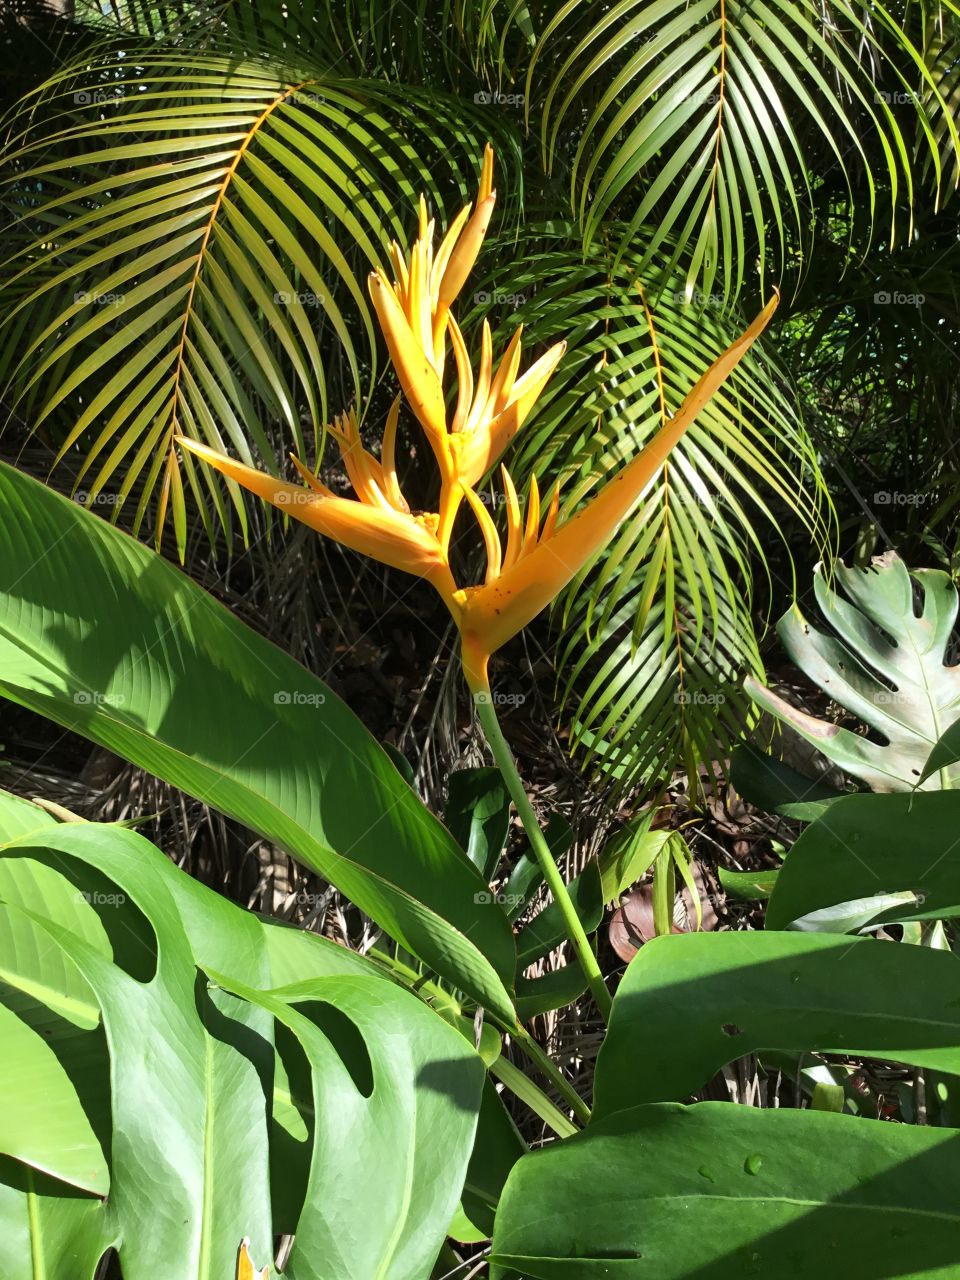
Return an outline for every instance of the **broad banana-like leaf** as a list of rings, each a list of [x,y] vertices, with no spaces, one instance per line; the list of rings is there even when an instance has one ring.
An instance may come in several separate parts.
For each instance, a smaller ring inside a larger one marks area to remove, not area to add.
[[[512,982],[516,952],[509,922],[479,873],[443,826],[429,813],[358,719],[320,680],[232,616],[192,581],[146,547],[10,467],[1,466],[0,479],[0,693],[109,748],[257,830],[335,884],[409,951],[502,1018],[513,1019],[507,985]]]
[[[960,1222],[955,1186],[960,1166],[960,1132],[941,1128],[898,1125],[828,1112],[754,1108],[723,1103],[702,1103],[688,1107],[667,1102],[616,1112],[571,1139],[523,1157],[510,1175],[499,1209],[493,1243],[493,1277],[530,1280],[707,1280],[754,1275],[779,1280],[803,1276],[896,1277],[900,1280],[947,1280],[956,1267]]]
[[[822,568],[815,575],[816,597],[831,632],[817,631],[795,606],[778,623],[778,634],[792,660],[835,701],[865,724],[873,736],[866,736],[794,708],[780,696],[749,677],[744,685],[758,704],[818,748],[830,760],[878,792],[948,787],[960,780],[960,767],[953,761],[923,780],[925,764],[939,738],[960,716],[960,667],[946,665],[946,654],[958,612],[958,593],[948,574],[934,570],[909,571],[893,552],[876,558],[868,570],[837,565],[836,577],[843,594],[828,587]],[[915,591],[920,595],[919,612],[914,603]]]
[[[960,975],[960,959],[951,952],[878,941],[816,934],[731,932],[654,938],[643,947],[629,966],[616,994],[611,1022],[596,1065],[594,1120],[645,1102],[680,1101],[694,1093],[728,1062],[759,1050],[801,1050],[855,1054],[919,1065],[955,1074],[960,1072],[960,1009],[954,995]]]

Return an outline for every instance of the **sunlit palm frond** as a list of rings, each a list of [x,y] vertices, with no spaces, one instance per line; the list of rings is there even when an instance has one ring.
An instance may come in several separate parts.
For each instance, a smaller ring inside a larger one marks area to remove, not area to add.
[[[177,432],[274,463],[269,426],[278,423],[294,449],[314,457],[322,424],[352,401],[364,404],[376,374],[376,341],[364,281],[369,268],[384,264],[389,239],[405,242],[419,190],[438,208],[469,199],[466,183],[493,125],[505,167],[513,158],[507,120],[490,121],[469,104],[392,88],[208,56],[131,52],[59,74],[13,121],[6,159],[6,205],[16,211],[19,248],[7,268],[6,334],[22,338],[11,394],[15,413],[58,440],[57,458],[82,448],[80,479],[91,501],[110,483],[118,483],[116,514],[137,485],[136,528],[154,497],[158,534],[169,510],[183,546],[187,487],[209,528],[213,514],[228,518],[219,490],[204,470],[178,458],[172,443]]]
[[[599,11],[580,0],[566,0],[547,23],[529,66],[527,104],[539,110],[544,164],[569,174],[571,194],[588,246],[600,236],[611,214],[623,222],[620,246],[642,245],[644,273],[666,256],[670,273],[680,269],[687,294],[718,291],[726,302],[738,297],[753,259],[777,279],[789,254],[800,268],[813,240],[815,190],[825,169],[836,166],[851,197],[855,186],[864,185],[864,218],[870,228],[880,219],[890,239],[908,235],[914,196],[913,136],[919,126],[922,148],[940,164],[939,148],[960,148],[955,121],[944,108],[941,89],[907,31],[880,4],[857,5],[840,0],[821,6],[798,0],[622,0]],[[938,144],[929,120],[933,114],[945,130]]]
[[[633,782],[652,767],[647,753],[668,700],[689,690],[673,745],[659,757],[658,769],[667,771],[695,754],[694,747],[723,738],[722,720],[743,707],[731,681],[758,662],[751,615],[753,564],[767,565],[759,528],[777,528],[788,512],[823,546],[830,540],[831,518],[814,452],[798,416],[794,397],[773,363],[755,347],[702,414],[609,550],[571,589],[555,619],[562,628],[558,673],[574,735],[585,762],[603,763]],[[732,338],[737,327],[717,303],[694,308],[684,303],[683,277],[654,304],[640,288],[640,254],[632,261],[595,249],[584,259],[577,250],[544,236],[520,245],[517,266],[489,284],[479,300],[509,312],[509,325],[525,319],[539,343],[566,336],[571,345],[530,423],[525,427],[511,469],[522,478],[536,471],[542,487],[561,477],[567,512],[615,467],[638,451]],[[707,698],[712,680],[723,699]]]
[[[708,565],[715,602],[708,644],[697,632],[698,595],[686,578],[675,579],[672,594],[665,589],[652,603],[644,597],[647,584],[639,574],[631,580],[612,615],[598,628],[588,625],[589,599],[576,599],[566,623],[558,653],[558,666],[564,678],[560,707],[569,724],[572,751],[592,773],[618,790],[641,787],[654,791],[664,786],[678,766],[686,771],[692,796],[713,789],[712,763],[725,764],[731,747],[756,716],[742,688],[743,677],[762,669],[751,611],[749,582],[741,583],[737,599],[727,594],[724,571]],[[636,616],[646,617],[638,640]]]
[[[943,204],[947,203],[960,185],[960,156],[954,143],[953,133],[960,116],[960,25],[950,9],[931,16],[926,25],[923,56],[931,80],[936,86],[937,94],[927,93],[928,108],[931,112],[934,135],[939,152],[939,166],[942,176]],[[934,157],[930,156],[929,169],[935,168]]]

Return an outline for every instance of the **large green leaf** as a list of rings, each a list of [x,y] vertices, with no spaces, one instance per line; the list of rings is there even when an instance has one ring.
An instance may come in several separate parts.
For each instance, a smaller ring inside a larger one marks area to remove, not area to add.
[[[493,1245],[494,1277],[521,1275],[526,1280],[590,1280],[614,1276],[621,1280],[725,1280],[746,1275],[781,1280],[817,1275],[864,1280],[951,1280],[960,1254],[960,1214],[954,1189],[960,1166],[960,1134],[952,1130],[897,1125],[818,1111],[764,1110],[722,1103],[704,1103],[691,1107],[663,1103],[616,1113],[573,1138],[522,1158],[508,1180],[497,1219]]]
[[[759,1050],[802,1050],[846,1053],[910,1063],[960,1075],[960,1011],[955,994],[960,975],[960,960],[953,953],[880,941],[814,934],[765,932],[706,934],[656,938],[645,945],[631,963],[616,993],[611,1021],[596,1067],[594,1119],[643,1103],[686,1099],[728,1062]]]
[[[190,580],[145,547],[8,466],[0,469],[0,692],[87,736],[259,831],[331,881],[420,959],[502,1017],[512,1017],[506,986],[513,979],[515,952],[510,925],[481,877],[445,829],[432,817],[358,720],[321,681],[238,621]]]
[[[492,1079],[488,1077],[484,1085],[475,1138],[462,1194],[461,1205],[448,1232],[455,1239],[466,1241],[484,1240],[492,1236],[495,1218],[495,1210],[509,1172],[527,1148]]]
[[[294,1280],[351,1280],[360,1275],[386,1280],[418,1280],[429,1273],[458,1200],[472,1146],[483,1079],[483,1063],[463,1037],[407,993],[376,977],[329,978],[262,993],[220,976],[220,984],[273,1015],[295,1034],[311,1067],[316,1128],[304,1206],[296,1228],[296,1244],[286,1273]]]
[[[735,748],[731,756],[729,780],[734,790],[749,803],[768,812],[807,822],[821,816],[842,793],[818,780],[805,776],[781,760],[745,742]]]
[[[194,958],[174,900],[166,887],[161,856],[134,832],[91,824],[69,824],[25,838],[4,853],[30,849],[47,850],[80,860],[106,873],[121,892],[102,911],[121,911],[128,919],[142,912],[155,936],[156,956],[151,981],[141,981],[79,936],[33,912],[35,920],[74,963],[96,995],[109,1048],[112,1122],[110,1217],[117,1225],[128,1280],[149,1275],[158,1258],[192,1259],[193,1274],[206,1280],[231,1274],[240,1240],[249,1235],[257,1255],[268,1256],[272,1243],[264,1094],[256,1063],[238,1049],[242,1035],[270,1044],[271,1019],[253,1008],[228,1023],[199,985]]]
[[[6,1280],[60,1280],[93,1280],[103,1253],[116,1242],[116,1236],[110,1232],[102,1200],[76,1193],[63,1184],[35,1173],[28,1167],[0,1156],[0,1272]]]
[[[777,633],[792,660],[835,701],[869,726],[871,737],[795,709],[779,695],[748,678],[746,685],[755,701],[814,745],[829,759],[876,791],[907,791],[919,786],[931,789],[953,785],[960,779],[960,768],[948,762],[935,775],[922,778],[929,755],[946,729],[960,717],[960,667],[945,664],[958,610],[958,593],[948,573],[926,569],[911,575],[895,552],[879,557],[866,569],[836,565],[836,577],[844,595],[830,589],[820,568],[815,575],[816,597],[832,633],[818,632],[795,606],[781,618]],[[920,613],[914,607],[914,588],[920,589]]]
[[[0,1094],[6,1101],[0,1121],[0,1151],[62,1181],[102,1197],[108,1192],[109,1176],[104,1156],[68,1075],[47,1042],[9,1009],[0,1003],[0,1033],[4,1049],[0,1064]]]
[[[850,795],[835,802],[826,816],[805,829],[787,856],[777,878],[766,913],[766,928],[781,929],[813,912],[877,895],[905,895],[896,905],[879,900],[874,916],[877,921],[932,919],[960,914],[960,845],[956,839],[960,823],[960,794],[949,791],[900,795]]]
[[[379,1275],[385,1280],[421,1280],[436,1255],[463,1185],[480,1103],[483,1065],[470,1040],[369,963],[335,946],[261,921],[193,881],[135,832],[116,826],[65,822],[20,837],[0,849],[4,927],[18,915],[48,942],[40,984],[38,950],[23,949],[22,974],[12,965],[9,990],[33,993],[56,1007],[67,1005],[63,963],[50,964],[49,953],[62,951],[86,982],[109,1047],[111,1192],[105,1215],[92,1225],[87,1212],[67,1212],[70,1187],[53,1188],[47,1224],[14,1166],[0,1184],[0,1237],[24,1216],[31,1234],[27,1256],[45,1257],[76,1256],[89,1237],[102,1248],[116,1242],[127,1280],[147,1280],[160,1257],[183,1279],[232,1275],[240,1239],[250,1235],[254,1257],[269,1259],[273,1237],[284,1229],[297,1234],[288,1274],[304,1277],[359,1274]],[[5,1078],[14,1105],[4,1132],[31,1119],[31,1100],[49,1107],[50,1129],[37,1128],[17,1156],[32,1160],[66,1134],[57,1091],[72,1081],[89,1105],[81,1061],[67,1054],[47,1098],[34,1098],[39,1083],[22,1074],[23,1054],[12,1052]],[[307,1071],[305,1081],[273,1055],[273,1020],[291,1031]],[[292,1163],[293,1142],[305,1148],[304,1184],[277,1175],[276,1162]],[[39,883],[46,892],[29,908],[8,901]],[[292,965],[301,980],[271,991],[269,981]],[[106,920],[105,936],[84,933],[83,913]],[[372,1229],[368,1200],[375,1181],[381,1213]],[[96,873],[113,892],[77,889]],[[60,1164],[85,1158],[80,1147],[59,1152]],[[77,903],[77,925],[69,927],[65,903]],[[213,989],[197,971],[217,972]],[[280,1190],[288,1199],[271,1206],[271,1192]],[[45,896],[59,878],[64,893]],[[0,1003],[0,1018],[16,1017]],[[215,970],[228,964],[237,978]],[[98,1150],[88,1131],[84,1147]]]
[[[447,800],[444,810],[445,825],[486,880],[493,877],[507,838],[510,820],[510,798],[499,770],[489,765],[456,770],[449,775]]]

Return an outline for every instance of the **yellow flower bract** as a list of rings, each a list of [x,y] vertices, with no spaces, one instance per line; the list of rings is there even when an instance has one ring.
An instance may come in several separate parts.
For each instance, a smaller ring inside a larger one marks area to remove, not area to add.
[[[305,524],[348,547],[431,582],[445,602],[461,631],[464,671],[474,693],[488,690],[488,658],[541,612],[597,551],[607,544],[689,426],[769,322],[778,300],[775,295],[743,334],[706,371],[679,408],[635,458],[604,484],[599,493],[570,519],[559,522],[559,494],[554,491],[542,526],[538,486],[533,479],[524,520],[510,474],[502,468],[508,534],[504,551],[493,519],[474,489],[520,429],[563,355],[565,343],[556,344],[522,374],[521,328],[516,331],[494,370],[491,331],[485,319],[476,378],[462,333],[451,310],[477,258],[495,205],[492,148],[485,148],[476,204],[462,210],[435,251],[434,226],[421,196],[418,236],[406,258],[395,243],[391,254],[396,278],[391,283],[381,271],[370,274],[370,294],[403,395],[430,443],[440,474],[439,511],[414,515],[401,492],[394,464],[400,396],[388,413],[379,459],[363,448],[353,410],[328,427],[338,446],[357,499],[334,496],[299,460],[293,459],[308,488],[276,480],[191,439],[181,438],[181,444],[230,478]],[[464,499],[479,524],[488,557],[484,584],[459,588],[449,566],[449,546],[454,520]],[[444,387],[449,337],[459,394],[449,423]]]

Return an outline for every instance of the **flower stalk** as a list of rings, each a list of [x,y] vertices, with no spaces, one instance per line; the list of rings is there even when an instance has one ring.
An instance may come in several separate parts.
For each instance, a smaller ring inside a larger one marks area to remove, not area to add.
[[[605,984],[598,962],[571,898],[566,884],[549,848],[521,779],[511,750],[502,732],[490,692],[488,688],[475,691],[474,702],[484,735],[516,808],[547,885],[561,913],[567,935],[605,1023],[609,1021],[612,1005],[612,998]]]
[[[521,374],[521,331],[518,327],[495,368],[490,324],[484,319],[476,374],[452,308],[476,260],[495,205],[492,148],[484,152],[476,204],[463,209],[435,249],[433,221],[421,196],[418,234],[407,257],[393,245],[394,281],[378,270],[369,277],[369,292],[402,391],[387,414],[379,457],[364,448],[352,409],[327,429],[336,441],[356,498],[336,496],[299,459],[293,459],[306,488],[252,469],[198,441],[181,438],[180,443],[225,475],[296,519],[345,546],[432,583],[456,623],[461,637],[461,661],[486,740],[500,769],[601,1014],[607,1020],[612,1004],[599,965],[526,793],[493,707],[488,674],[489,658],[537,616],[613,538],[667,460],[668,455],[769,322],[779,300],[774,295],[742,335],[707,369],[680,406],[628,464],[619,469],[582,508],[562,519],[558,487],[552,494],[543,519],[537,481],[532,479],[524,513],[510,473],[502,469],[507,531],[505,547],[492,516],[475,490],[525,422],[562,357],[566,343],[558,342]],[[414,512],[401,491],[394,462],[401,397],[418,422],[435,457],[440,483],[436,512]],[[456,582],[448,556],[454,522],[464,502],[473,513],[487,552],[484,582],[462,586]],[[451,411],[444,387],[449,338],[458,391]]]

